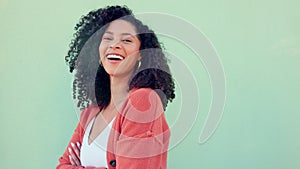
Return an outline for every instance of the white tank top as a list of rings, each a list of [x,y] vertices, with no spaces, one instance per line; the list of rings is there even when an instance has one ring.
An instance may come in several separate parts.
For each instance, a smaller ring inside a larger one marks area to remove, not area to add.
[[[95,116],[90,122],[86,129],[83,139],[81,149],[80,155],[81,165],[85,167],[89,166],[92,167],[104,167],[108,168],[107,162],[106,159],[106,152],[108,139],[111,127],[115,118],[109,123],[106,127],[96,138],[89,146],[88,141],[88,139],[90,131],[95,119]]]

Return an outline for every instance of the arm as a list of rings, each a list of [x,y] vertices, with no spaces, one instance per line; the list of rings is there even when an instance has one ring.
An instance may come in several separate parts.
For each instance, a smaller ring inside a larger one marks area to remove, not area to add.
[[[59,163],[57,167],[55,168],[58,169],[83,169],[83,167],[81,166],[75,166],[71,165],[71,163],[69,157],[70,153],[68,152],[68,148],[71,147],[71,142],[76,143],[76,142],[80,142],[81,144],[80,136],[83,129],[82,128],[80,123],[79,122],[72,136],[70,141],[69,142],[65,151],[61,157],[59,159]]]
[[[121,113],[123,117],[123,119],[120,136],[116,146],[116,159],[117,163],[116,168],[119,169],[135,169],[139,168],[148,169],[165,169],[166,167],[168,145],[170,136],[169,128],[165,119],[163,108],[161,101],[159,97],[154,90],[148,89],[139,89],[130,95],[126,106]]]
[[[71,138],[65,151],[61,157],[59,159],[59,163],[56,167],[56,169],[105,169],[107,168],[102,168],[88,167],[78,166],[72,165],[72,164],[69,157],[70,153],[69,154],[68,148],[72,148],[72,147],[71,143],[75,143],[79,142],[81,146],[82,138],[84,134],[83,124],[80,122],[84,121],[82,119],[86,119],[88,115],[87,111],[83,111],[81,117],[81,119],[77,126]]]

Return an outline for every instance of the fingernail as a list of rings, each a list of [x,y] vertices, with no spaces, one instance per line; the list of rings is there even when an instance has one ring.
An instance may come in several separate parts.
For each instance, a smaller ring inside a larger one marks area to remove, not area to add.
[[[71,146],[74,147],[76,145],[72,142],[71,141]]]
[[[68,150],[71,154],[72,151],[70,147],[68,147]]]
[[[77,146],[80,147],[80,143],[78,142],[77,141]]]

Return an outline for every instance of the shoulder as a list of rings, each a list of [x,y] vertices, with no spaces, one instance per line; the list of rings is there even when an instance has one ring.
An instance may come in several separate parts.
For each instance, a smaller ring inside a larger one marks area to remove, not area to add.
[[[156,91],[150,88],[135,88],[131,90],[129,94],[129,97],[135,96],[138,95],[138,96],[145,95],[150,95],[148,94],[152,93]]]
[[[146,123],[151,122],[158,118],[164,113],[162,103],[160,99],[160,98],[155,90],[148,88],[141,88],[139,89],[134,89],[130,92],[128,97],[120,113],[126,120],[132,121],[138,123]]]
[[[162,103],[157,91],[150,88],[141,88],[137,89],[134,89],[129,93],[128,100],[132,106],[134,106],[137,110],[144,111],[148,110],[149,109],[154,106],[161,106],[162,108]]]

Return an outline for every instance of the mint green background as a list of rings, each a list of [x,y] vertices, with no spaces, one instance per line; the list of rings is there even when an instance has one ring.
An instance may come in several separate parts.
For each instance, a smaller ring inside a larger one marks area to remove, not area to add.
[[[201,99],[199,115],[195,124],[184,140],[169,152],[168,168],[173,169],[193,168],[206,169],[295,169],[300,168],[300,125],[299,121],[300,73],[300,22],[299,1],[294,0],[264,1],[255,0],[251,1],[219,1],[201,2],[188,0],[176,2],[172,0],[132,1],[85,0],[75,1],[67,0],[63,1],[53,0],[49,1],[31,0],[24,1],[8,0],[0,0],[0,76],[1,80],[0,89],[0,130],[1,134],[0,155],[1,168],[15,168],[30,169],[53,168],[57,165],[57,160],[64,150],[78,120],[75,111],[71,97],[71,83],[72,77],[64,63],[64,57],[73,32],[73,28],[82,15],[93,9],[111,4],[126,4],[135,12],[163,12],[184,18],[202,31],[214,45],[223,64],[226,77],[226,103],[223,118],[214,135],[204,144],[198,144],[199,133],[208,111],[211,97],[211,92],[208,75],[200,61],[193,61],[192,53],[185,49],[180,49],[180,45],[167,38],[161,37],[167,49],[183,58],[197,78]],[[180,99],[186,99],[178,96],[174,103],[169,106],[167,112],[167,119],[171,126],[176,122],[179,107]],[[177,94],[181,93],[178,88]]]

